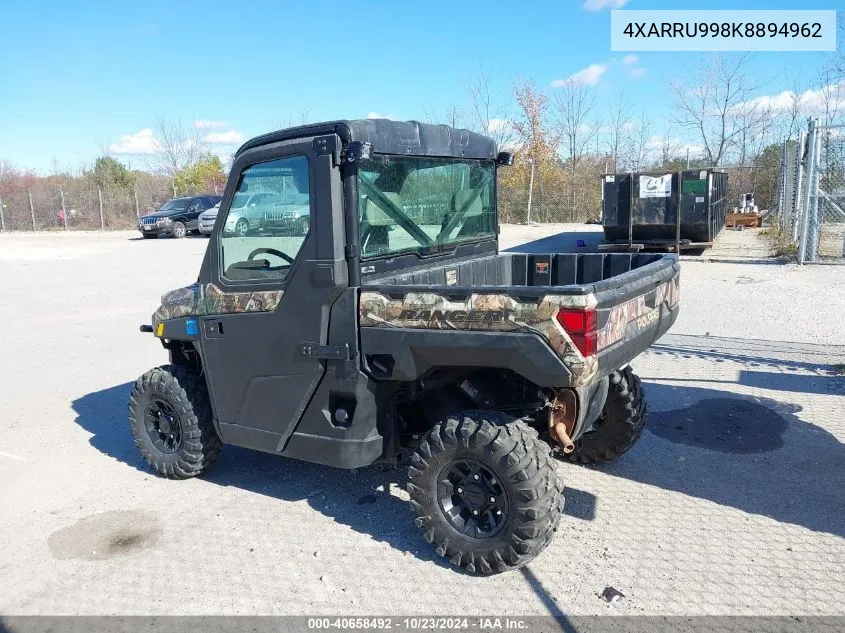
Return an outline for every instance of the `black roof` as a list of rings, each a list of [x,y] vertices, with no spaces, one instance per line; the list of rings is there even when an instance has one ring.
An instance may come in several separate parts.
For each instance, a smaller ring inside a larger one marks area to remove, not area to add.
[[[297,138],[337,133],[344,143],[358,141],[371,143],[375,153],[471,158],[480,159],[495,159],[497,152],[495,142],[486,136],[464,129],[455,128],[444,125],[422,123],[415,121],[395,121],[384,119],[364,119],[360,120],[344,120],[312,124],[285,129],[256,137],[248,141],[239,148],[234,156],[238,156],[248,149],[264,144]]]

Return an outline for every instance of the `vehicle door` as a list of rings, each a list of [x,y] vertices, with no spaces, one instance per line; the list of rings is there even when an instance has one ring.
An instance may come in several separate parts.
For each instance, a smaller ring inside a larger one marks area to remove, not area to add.
[[[334,227],[333,210],[342,207],[340,172],[331,155],[316,154],[312,148],[313,137],[300,140],[280,142],[250,149],[235,160],[206,257],[208,271],[199,281],[206,281],[205,307],[208,315],[201,318],[203,363],[219,431],[226,441],[270,451],[280,450],[294,429],[325,372],[325,360],[320,358],[319,349],[328,341],[329,309],[347,285],[343,227]],[[320,218],[306,235],[298,236],[252,231],[245,235],[224,230],[229,212],[240,215],[240,209],[231,210],[232,199],[241,199],[252,191],[274,191],[284,174],[294,173],[297,185],[315,218]]]
[[[198,217],[201,212],[205,210],[202,198],[194,198],[189,204],[185,212],[186,218],[186,227],[189,231],[198,229]]]

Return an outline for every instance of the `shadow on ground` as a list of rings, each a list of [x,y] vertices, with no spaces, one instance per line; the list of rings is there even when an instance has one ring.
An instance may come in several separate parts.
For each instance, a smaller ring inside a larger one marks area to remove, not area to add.
[[[647,383],[645,387],[649,404],[648,431],[630,453],[621,459],[599,467],[605,473],[699,498],[815,531],[845,536],[845,446],[827,431],[798,417],[801,407],[795,404],[743,395],[715,389]]]
[[[436,555],[415,525],[408,503],[389,493],[391,486],[405,487],[405,469],[385,464],[377,464],[350,472],[226,445],[219,460],[202,479],[223,486],[232,486],[285,501],[305,500],[316,510],[357,531],[389,544],[396,549],[452,569],[444,559]],[[134,446],[127,424],[127,404],[132,384],[127,383],[82,396],[73,402],[77,423],[92,434],[90,444],[99,451],[146,474],[151,471]],[[576,489],[567,489],[566,515],[583,520],[592,520],[595,516],[596,499],[592,494]]]
[[[668,386],[654,383],[646,385],[650,410],[648,431],[632,451],[617,461],[598,467],[604,472],[822,532],[845,536],[845,477],[843,444],[822,428],[799,419],[800,406],[769,399],[739,395],[726,391],[686,386]],[[306,500],[315,509],[341,523],[401,550],[445,566],[445,562],[434,554],[413,526],[406,502],[388,492],[393,484],[404,487],[404,469],[378,464],[353,473],[228,446],[217,463],[204,478],[221,486],[233,486],[286,501]],[[89,440],[95,449],[145,473],[150,471],[134,447],[125,419],[130,382],[81,397],[73,402],[78,424],[94,435]],[[567,488],[566,515],[583,520],[596,519],[596,499],[591,493]]]
[[[505,250],[509,252],[539,254],[573,252],[588,252],[593,249],[604,239],[603,231],[585,231],[564,232],[529,242],[524,243]],[[583,242],[584,246],[579,246],[579,241]]]
[[[845,393],[845,382],[839,374],[839,368],[845,360],[845,346],[824,345],[743,338],[668,334],[650,348],[650,354],[687,359],[695,358],[720,363],[731,361],[746,366],[738,371],[738,380],[707,380],[711,383],[738,384],[775,391],[816,394],[828,394]],[[688,380],[700,383],[699,378],[691,379],[678,378],[662,375],[654,378],[680,382]],[[818,361],[807,361],[806,358],[814,358]]]

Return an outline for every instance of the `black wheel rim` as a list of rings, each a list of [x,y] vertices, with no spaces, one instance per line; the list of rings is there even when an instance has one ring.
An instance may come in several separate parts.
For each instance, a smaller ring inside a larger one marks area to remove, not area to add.
[[[174,453],[178,451],[181,445],[182,437],[182,430],[177,416],[172,406],[163,400],[155,399],[146,405],[144,418],[145,428],[149,438],[155,447],[163,453]]]
[[[475,460],[467,459],[459,459],[451,462],[444,467],[439,476],[437,495],[441,510],[449,523],[459,532],[469,537],[481,539],[492,537],[501,530],[507,520],[509,505],[508,498],[501,481],[487,466]]]

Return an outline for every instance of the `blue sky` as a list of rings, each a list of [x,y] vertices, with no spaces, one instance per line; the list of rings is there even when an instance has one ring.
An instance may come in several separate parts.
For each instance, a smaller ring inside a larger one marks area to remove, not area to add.
[[[0,159],[49,174],[55,159],[60,167],[74,169],[110,148],[141,152],[146,130],[162,115],[188,122],[196,120],[217,122],[203,131],[234,144],[217,146],[220,152],[235,148],[238,140],[276,128],[306,112],[309,120],[365,117],[370,113],[388,114],[404,119],[421,119],[467,101],[466,79],[483,65],[494,72],[496,90],[506,95],[519,74],[552,92],[552,82],[595,65],[608,67],[594,87],[600,100],[610,99],[623,90],[637,106],[649,109],[657,133],[670,113],[669,81],[693,72],[702,55],[691,53],[639,53],[635,62],[609,50],[609,9],[589,10],[625,0],[584,0],[548,2],[369,2],[300,2],[252,0],[244,3],[180,1],[63,2],[35,0],[6,4],[0,29]],[[808,84],[823,61],[823,53],[757,53],[750,66],[765,82],[763,94],[777,94],[796,81]],[[765,2],[711,0],[684,2],[684,9],[796,9],[796,1],[770,0]],[[624,8],[648,9],[679,8],[679,3],[662,0],[629,0]],[[837,9],[833,0],[815,0],[808,9]],[[120,159],[142,168],[143,155],[120,154]]]

